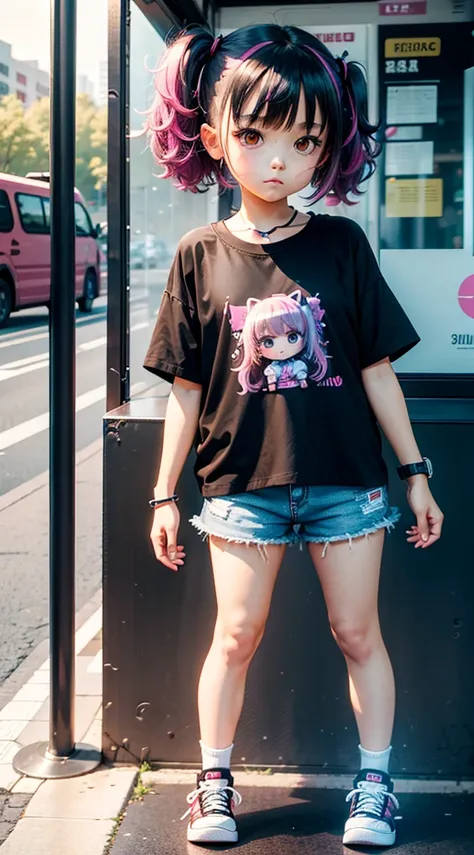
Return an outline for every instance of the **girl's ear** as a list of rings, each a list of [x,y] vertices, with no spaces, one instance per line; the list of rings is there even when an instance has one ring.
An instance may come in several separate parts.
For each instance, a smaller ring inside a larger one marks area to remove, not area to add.
[[[299,303],[303,302],[302,301],[302,295],[301,290],[296,290],[289,295],[291,299],[293,299]]]
[[[202,142],[209,155],[215,160],[219,160],[225,156],[219,141],[217,130],[207,123],[203,123],[200,128],[200,134]]]
[[[256,304],[260,302],[260,300],[256,298],[249,298],[246,303],[247,311],[249,312]]]

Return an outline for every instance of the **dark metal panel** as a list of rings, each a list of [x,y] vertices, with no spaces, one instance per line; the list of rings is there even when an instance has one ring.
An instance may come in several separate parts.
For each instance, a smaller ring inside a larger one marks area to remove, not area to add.
[[[108,233],[108,296],[107,319],[107,410],[118,406],[129,398],[130,378],[129,333],[129,269],[128,265],[129,247],[130,202],[129,183],[129,73],[130,7],[129,0],[109,0],[108,35],[108,170],[107,205]]]
[[[163,38],[165,38],[172,27],[180,27],[180,20],[174,13],[170,7],[159,3],[154,0],[134,0],[135,4]]]
[[[155,562],[149,537],[152,517],[147,505],[158,467],[165,400],[155,406],[152,400],[132,403],[105,418],[104,591],[104,750],[107,758],[125,761],[146,756],[163,764],[197,764],[199,759],[196,689],[200,670],[211,640],[215,616],[215,599],[207,548],[187,520],[199,510],[201,502],[189,458],[179,485],[182,539],[188,556],[185,569],[175,574]],[[380,598],[382,624],[398,680],[398,711],[394,739],[393,772],[442,778],[473,777],[474,739],[470,728],[474,715],[474,687],[470,678],[474,631],[471,606],[474,593],[474,561],[471,540],[473,479],[472,424],[414,424],[421,450],[435,461],[434,493],[446,515],[445,534],[440,543],[428,551],[415,550],[406,544],[404,531],[413,520],[404,497],[405,486],[397,478],[392,485],[392,501],[403,509],[402,522],[387,538]],[[289,550],[282,566],[264,639],[250,669],[245,707],[237,734],[234,765],[256,765],[343,772],[352,771],[357,760],[357,733],[349,705],[344,662],[331,637],[322,595],[306,551]],[[391,452],[386,450],[391,472],[396,465]]]
[[[456,398],[452,397],[447,399],[437,398],[430,398],[408,399],[407,404],[411,421],[445,424],[451,424],[474,423],[474,399],[460,398]]]
[[[174,16],[176,20],[186,24],[195,22],[207,26],[206,19],[197,4],[191,0],[157,0],[156,5],[160,6],[165,11],[170,13]],[[149,6],[151,0],[145,0]]]
[[[399,379],[406,398],[439,398],[443,399],[456,398],[461,398],[474,399],[474,374],[468,375],[412,375],[400,374]]]

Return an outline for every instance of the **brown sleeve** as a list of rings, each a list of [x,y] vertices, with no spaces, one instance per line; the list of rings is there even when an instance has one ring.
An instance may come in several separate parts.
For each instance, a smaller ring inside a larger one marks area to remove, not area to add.
[[[201,383],[201,331],[197,312],[193,297],[194,292],[192,270],[184,270],[181,253],[179,247],[171,267],[166,288],[164,292],[154,329],[145,358],[144,367],[168,382],[172,383],[175,376],[197,383]]]

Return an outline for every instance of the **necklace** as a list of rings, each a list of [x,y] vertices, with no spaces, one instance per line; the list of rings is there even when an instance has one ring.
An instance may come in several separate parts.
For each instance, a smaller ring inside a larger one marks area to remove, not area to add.
[[[288,221],[282,225],[278,225],[268,230],[259,230],[251,223],[248,224],[248,228],[256,232],[265,240],[269,240],[269,236],[273,233],[278,229],[289,227],[292,224],[298,213],[298,211],[293,208],[293,213]],[[292,208],[294,206],[289,206]]]

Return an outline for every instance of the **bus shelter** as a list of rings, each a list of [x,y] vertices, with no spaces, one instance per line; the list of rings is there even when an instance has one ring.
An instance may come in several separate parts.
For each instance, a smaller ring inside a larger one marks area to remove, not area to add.
[[[278,8],[277,22],[307,27],[340,54],[344,47],[368,68],[370,111],[393,130],[380,168],[361,204],[354,209],[339,207],[334,213],[355,217],[367,232],[387,279],[422,335],[422,344],[396,364],[420,448],[435,462],[434,493],[445,514],[445,534],[437,546],[425,552],[409,548],[403,531],[413,523],[390,449],[385,448],[391,479],[392,502],[403,509],[401,524],[386,540],[380,597],[381,622],[399,686],[392,771],[401,777],[444,782],[474,779],[474,690],[470,677],[473,645],[474,551],[472,545],[474,462],[474,322],[473,193],[474,65],[469,3],[455,13],[453,4],[440,0],[412,13],[399,14],[399,7],[388,3],[284,4]],[[109,0],[108,358],[107,369],[107,413],[104,418],[104,703],[102,747],[104,756],[112,762],[156,762],[162,767],[197,767],[200,759],[196,695],[198,675],[212,636],[215,604],[207,547],[186,522],[201,504],[189,457],[179,485],[187,568],[175,575],[156,563],[149,538],[151,512],[148,505],[159,463],[168,386],[145,375],[141,365],[176,244],[187,230],[226,216],[238,199],[231,193],[182,194],[157,178],[144,139],[130,133],[140,128],[151,95],[150,72],[171,29],[196,20],[217,34],[258,20],[274,20],[274,10],[262,4],[164,2]],[[235,766],[345,776],[354,769],[357,734],[347,696],[345,666],[329,632],[322,596],[307,555],[288,550],[277,584],[265,637],[250,668],[247,698],[234,750]]]

